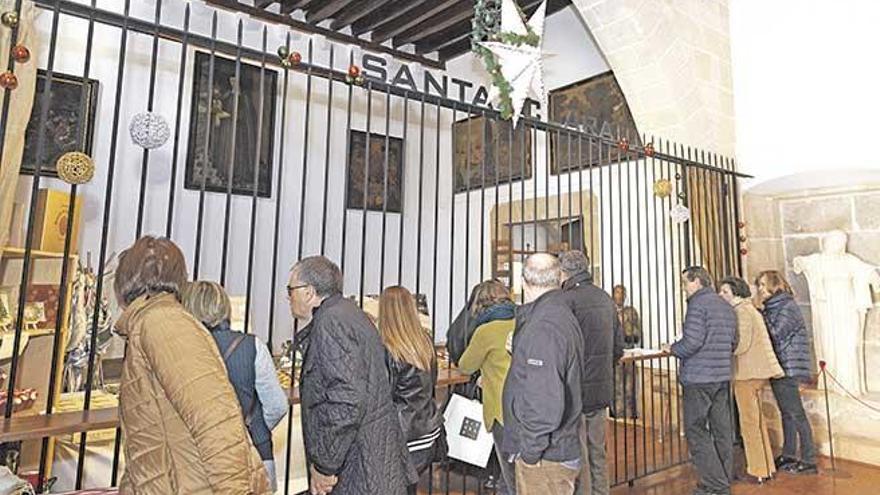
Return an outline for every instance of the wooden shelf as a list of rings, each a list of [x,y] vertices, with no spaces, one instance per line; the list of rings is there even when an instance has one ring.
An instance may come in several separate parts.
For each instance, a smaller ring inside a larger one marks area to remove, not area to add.
[[[24,248],[6,246],[2,248],[3,258],[24,258],[26,253]],[[64,253],[44,251],[32,250],[30,252],[32,258],[47,259],[64,259]],[[68,258],[76,258],[78,254],[74,253],[69,253]]]
[[[14,416],[10,419],[0,420],[0,443],[28,440],[38,440],[44,437],[50,437],[117,427],[119,421],[117,408],[105,408],[88,411],[82,411],[55,413],[48,415]]]

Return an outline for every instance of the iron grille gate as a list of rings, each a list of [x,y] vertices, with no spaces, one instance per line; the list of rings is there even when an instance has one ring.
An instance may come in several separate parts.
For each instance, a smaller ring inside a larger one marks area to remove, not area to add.
[[[116,12],[66,0],[35,0],[42,12],[37,29],[46,36],[48,49],[34,57],[44,72],[45,89],[39,96],[38,129],[46,129],[52,88],[66,71],[83,81],[98,79],[103,87],[99,105],[107,119],[96,122],[93,155],[98,170],[92,182],[78,187],[47,176],[53,164],[36,161],[32,177],[22,176],[27,211],[34,213],[41,186],[48,184],[69,193],[69,211],[84,197],[88,219],[77,247],[65,238],[50,366],[45,370],[47,415],[51,418],[60,391],[59,368],[63,362],[71,253],[97,253],[97,274],[106,273],[113,255],[146,233],[168,236],[183,247],[196,279],[215,279],[245,298],[245,328],[255,328],[272,349],[291,337],[292,325],[281,290],[290,264],[307,255],[324,254],[339,263],[345,273],[345,292],[360,300],[390,285],[401,284],[424,297],[437,342],[477,282],[496,276],[516,287],[517,270],[525,256],[536,250],[583,249],[592,261],[596,283],[610,292],[618,284],[629,288],[629,304],[643,317],[643,348],[654,349],[673,339],[685,309],[677,278],[684,267],[702,263],[717,276],[740,273],[737,172],[731,159],[654,137],[629,135],[603,136],[526,116],[515,130],[493,110],[437,94],[399,87],[367,77],[362,84],[352,84],[343,69],[356,61],[350,51],[300,40],[279,26],[261,26],[257,32],[246,30],[244,21],[206,7],[156,0],[151,19],[134,14],[129,0]],[[628,356],[614,383],[628,399],[616,408],[608,443],[612,484],[627,483],[685,461],[674,359]],[[194,81],[201,76],[212,89],[222,60],[233,65],[231,132],[231,149],[219,164],[211,154],[215,125],[195,132],[202,111],[207,122],[220,117],[214,110],[230,97],[208,90],[204,109]],[[7,396],[15,392],[31,267],[39,255],[33,241],[36,218],[27,216]],[[126,117],[144,111],[172,116],[170,143],[156,150],[140,149],[121,137]],[[481,474],[468,476],[468,470],[442,464],[426,481],[428,492],[453,490],[482,492]],[[92,409],[99,314],[93,311],[83,408]],[[242,159],[236,149],[241,132],[256,136],[251,178],[234,175]],[[79,435],[75,487],[82,488],[89,425],[72,427]],[[279,45],[304,51],[302,62],[282,67],[273,49]],[[35,437],[14,427],[12,400],[5,407],[6,441]],[[4,147],[10,122],[10,90],[5,90],[0,127],[0,147]],[[289,414],[283,492],[290,492],[292,414]],[[50,463],[50,437],[42,437],[38,479],[42,480]],[[109,487],[117,484],[121,436],[117,428]],[[210,164],[227,169],[225,185],[208,181]],[[674,221],[670,214],[679,206],[690,206],[690,221]],[[242,92],[245,69],[256,75],[256,91]],[[256,109],[257,120],[240,125],[239,109]],[[48,146],[46,132],[40,132],[35,145],[38,158]],[[273,108],[276,125],[264,126],[263,114]],[[98,277],[97,293],[112,293],[103,277]],[[77,122],[83,122],[87,106],[80,103]],[[72,233],[75,215],[68,215],[66,228]],[[19,28],[14,27],[11,46],[15,46]],[[195,75],[203,63],[208,74]]]

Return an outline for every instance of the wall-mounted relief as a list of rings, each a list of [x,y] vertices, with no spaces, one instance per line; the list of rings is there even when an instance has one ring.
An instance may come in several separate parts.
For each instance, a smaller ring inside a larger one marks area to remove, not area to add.
[[[454,189],[456,193],[472,190],[489,188],[515,181],[531,179],[533,173],[532,130],[522,123],[514,129],[510,121],[491,119],[481,116],[477,116],[458,121],[453,124],[453,155]]]
[[[364,209],[366,192],[366,209],[372,211],[402,213],[403,178],[402,174],[403,168],[404,141],[400,138],[371,133],[369,140],[369,156],[367,153],[366,132],[351,130],[349,136],[349,154],[347,176],[347,209]]]

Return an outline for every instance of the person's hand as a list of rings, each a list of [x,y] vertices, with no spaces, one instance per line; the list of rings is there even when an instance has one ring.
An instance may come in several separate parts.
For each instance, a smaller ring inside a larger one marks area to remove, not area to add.
[[[317,471],[312,465],[310,468],[310,493],[313,495],[326,495],[331,493],[338,480],[338,476],[326,476]]]
[[[662,344],[660,347],[661,352],[666,355],[670,355],[672,354],[671,349],[671,345],[669,344]]]
[[[482,384],[483,380],[482,374],[477,380],[476,383],[477,387],[482,388]]]

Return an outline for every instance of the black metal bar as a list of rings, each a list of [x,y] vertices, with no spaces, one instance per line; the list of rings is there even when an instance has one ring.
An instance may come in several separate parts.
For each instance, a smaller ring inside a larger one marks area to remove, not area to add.
[[[649,292],[654,295],[653,299],[649,296],[649,312],[659,315],[660,311],[660,274],[659,270],[660,262],[660,248],[664,243],[660,242],[657,219],[658,208],[663,201],[652,200],[651,188],[646,179],[645,188],[645,206],[651,205],[652,219],[646,219],[646,226],[650,227],[650,221],[653,220],[653,244],[649,238],[646,242],[652,253],[654,263],[653,280],[651,280],[649,269]],[[651,420],[652,442],[652,462],[653,470],[657,471],[657,443],[655,421],[656,406],[655,399],[655,378],[657,374],[653,365],[650,370],[651,388]],[[659,317],[655,319],[652,313],[649,319],[652,336],[654,332],[654,322],[656,321],[657,332],[656,341],[657,346],[654,347],[653,336],[648,348],[659,348],[661,343],[660,328],[662,324]],[[657,166],[655,159],[652,155],[649,160],[651,167],[651,178],[655,183],[658,179]],[[653,147],[654,139],[652,135],[650,142]],[[657,361],[662,367],[662,359]],[[646,137],[642,135],[643,143]],[[661,418],[663,417],[661,408]],[[662,400],[660,404],[662,409]]]
[[[289,71],[285,69],[284,73],[281,108],[281,118],[279,152],[279,157],[277,165],[277,173],[275,201],[276,207],[273,232],[272,265],[270,280],[270,286],[267,345],[271,353],[274,346],[273,341],[275,322],[274,322],[276,306],[277,277],[279,262],[279,245],[281,220],[283,183],[283,171],[285,160],[286,128],[289,81]],[[289,52],[290,44],[290,33],[286,33],[285,47]]]
[[[425,100],[423,96],[420,102],[420,106],[419,141],[418,139],[419,153],[418,186],[418,211],[416,236],[415,283],[414,283],[416,294],[420,294],[421,282],[421,265],[423,202],[424,176],[424,169],[425,153],[424,149],[425,131],[424,127],[425,123]],[[431,311],[432,317],[432,322],[435,320],[436,312],[436,293],[432,290],[432,303],[434,306]],[[435,240],[437,235],[437,225],[435,220],[433,227],[435,234]],[[437,195],[436,191],[434,197],[436,202]],[[439,112],[437,127],[439,128]],[[439,136],[438,138],[438,151],[439,149]],[[434,324],[432,323],[432,332],[434,328]]]
[[[388,192],[388,166],[390,142],[390,121],[391,93],[386,91],[385,110],[385,145],[383,161],[383,195],[382,212],[380,262],[379,279],[379,285],[378,292],[381,293],[384,288],[385,272],[386,244],[387,216]],[[366,195],[368,190],[364,190]]]
[[[485,113],[481,113],[482,120],[481,123],[481,149],[484,153],[480,160],[481,166],[480,214],[480,277],[479,282],[485,281],[485,220],[486,172],[486,164],[485,153],[487,146],[486,118]],[[468,294],[464,295],[467,299]],[[467,151],[470,155],[470,150]]]
[[[371,134],[372,92],[372,82],[366,82],[367,100],[365,138],[364,144],[365,148],[364,180],[363,195],[362,225],[360,249],[360,272],[358,296],[360,305],[363,306],[363,301],[365,285],[366,238],[368,218],[368,200],[370,169],[370,146]]]
[[[153,108],[155,91],[159,40],[158,33],[158,26],[160,25],[162,8],[162,0],[156,0],[155,11],[155,21],[156,29],[154,29],[150,66],[150,72],[148,88],[148,96],[147,111],[152,112]],[[144,207],[146,199],[146,182],[148,171],[148,166],[150,150],[145,148],[143,151],[141,173],[140,187],[136,233],[135,237],[139,238],[142,232],[144,212]]]
[[[408,126],[409,104],[409,97],[406,95],[403,102],[403,147],[401,161],[401,176],[400,180],[401,188],[401,210],[398,217],[399,221],[398,226],[398,256],[397,279],[397,284],[403,286],[404,284],[402,278],[404,243],[404,216],[407,193],[406,180],[407,176],[406,171],[408,165],[406,148],[408,143]],[[418,290],[414,293],[418,296]]]
[[[321,237],[320,254],[325,255],[327,218],[330,175],[330,149],[332,125],[333,94],[334,88],[334,81],[333,72],[329,73],[327,89],[328,94],[327,98],[326,129],[325,133],[324,176],[323,201],[321,229]],[[334,69],[334,46],[330,43],[329,54],[329,68]],[[345,210],[343,207],[343,215],[345,215]]]
[[[121,33],[121,39],[117,72],[116,90],[114,110],[107,177],[107,184],[105,193],[102,224],[102,231],[96,288],[96,294],[103,294],[104,272],[106,265],[108,237],[115,167],[120,117],[128,32],[124,24]],[[84,402],[84,410],[90,410],[97,342],[97,329],[100,312],[97,304],[91,321],[91,335]],[[77,490],[82,488],[84,461],[87,437],[87,432],[83,432],[80,438],[75,485]],[[124,9],[127,18],[130,7],[130,0],[125,0]],[[16,348],[14,355],[18,354]]]
[[[514,251],[513,247],[514,239],[514,231],[515,227],[513,217],[513,142],[514,136],[512,123],[510,123],[508,129],[508,175],[507,179],[508,187],[508,220],[507,224],[508,236],[508,249],[509,253],[508,262],[508,279],[511,289],[515,286],[514,275]],[[520,298],[520,303],[524,302],[524,291],[522,291]]]
[[[567,149],[568,161],[566,173],[568,184],[567,192],[568,200],[567,224],[568,226],[568,238],[567,249],[573,249],[573,231],[572,224],[575,216],[573,212],[572,183],[572,173],[573,168],[572,163],[572,153],[571,132],[566,132],[567,144]],[[562,235],[560,231],[560,237],[562,240]]]
[[[299,229],[297,247],[297,260],[302,258],[305,227],[305,210],[307,187],[310,129],[311,102],[312,84],[313,40],[310,39],[308,45],[308,68],[306,72],[306,91],[303,134],[302,177],[301,183],[300,196]],[[369,141],[369,131],[367,134],[367,141]],[[332,101],[327,104],[332,106]],[[366,186],[364,191],[367,191]]]
[[[239,19],[237,27],[237,49],[235,61],[235,78],[236,82],[233,87],[232,136],[227,165],[226,190],[226,196],[224,212],[224,223],[222,241],[220,283],[225,287],[228,263],[229,241],[232,213],[232,200],[234,168],[236,157],[238,129],[239,105],[241,89],[240,79],[241,69],[241,53],[243,34],[243,20]],[[255,166],[254,170],[259,170],[260,166]],[[262,123],[261,115],[258,122]],[[259,160],[254,163],[259,164]]]
[[[217,13],[214,11],[212,20],[209,65],[208,88],[212,88],[208,91],[206,110],[207,114],[206,118],[208,123],[205,128],[205,146],[202,155],[202,168],[207,169],[211,144],[210,138],[211,134],[211,127],[210,122],[213,105],[213,92],[215,69],[215,60],[217,48]],[[207,175],[206,170],[202,170],[202,179],[200,184],[196,231],[195,250],[194,256],[193,279],[198,281],[200,267],[202,236],[204,216],[206,179]],[[128,21],[127,15],[125,20]]]
[[[735,176],[733,179],[733,199],[734,219],[737,230],[736,233],[737,237],[741,236],[740,225],[742,225],[741,200],[739,193],[739,182]],[[735,254],[736,266],[738,276],[743,277],[745,273],[743,267],[743,258],[740,251],[738,249]],[[735,161],[731,160],[731,167],[735,170],[736,166]]]
[[[259,174],[261,167],[259,166],[261,159],[263,138],[263,115],[266,97],[265,93],[266,59],[265,54],[261,61],[259,85],[260,87],[258,99],[258,116],[256,134],[256,147],[254,159],[254,165],[253,185],[251,205],[251,214],[249,224],[249,240],[245,303],[244,327],[243,331],[249,334],[251,307],[253,303],[252,297],[253,281],[253,271],[255,259],[256,235],[258,208]],[[264,25],[262,35],[263,52],[266,53],[267,43],[267,29]],[[269,103],[274,105],[275,101]]]
[[[463,285],[463,298],[464,304],[467,304],[468,298],[470,249],[470,208],[471,186],[471,159],[472,125],[475,117],[468,113],[466,119],[468,130],[467,134],[466,161],[466,173],[465,208],[464,251],[464,261],[463,266],[464,270]],[[453,203],[455,200],[455,192],[453,192]],[[451,259],[450,266],[455,267]],[[450,254],[452,258],[454,250]]]
[[[578,217],[580,220],[581,230],[578,241],[578,250],[585,253],[584,246],[584,236],[586,232],[585,221],[586,223],[586,215],[584,215],[583,204],[583,195],[584,191],[583,176],[583,137],[578,135],[577,151],[578,169],[578,190],[577,194],[578,200]],[[588,269],[592,274],[592,269],[588,265]],[[592,258],[590,258],[589,263],[593,262]]]
[[[353,85],[349,84],[347,94],[346,137],[345,135],[346,143],[345,147],[346,153],[346,163],[345,186],[343,197],[342,214],[341,248],[340,253],[340,266],[342,273],[345,273],[346,259],[346,250],[347,228],[348,210],[349,192],[348,175],[347,171],[351,168],[351,138],[352,130],[351,126],[352,116],[352,107]],[[349,64],[353,66],[354,60],[354,55],[351,51],[349,54]]]
[[[189,42],[189,31],[191,8],[191,4],[187,3],[185,7],[182,36],[180,41],[181,47],[181,60],[179,65],[175,125],[173,140],[172,158],[169,188],[168,208],[166,226],[166,237],[172,238],[177,172],[179,157],[180,135],[182,120],[181,118]],[[89,15],[90,23],[94,22],[95,4],[94,0]]]

